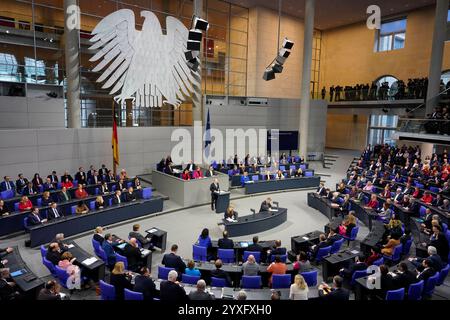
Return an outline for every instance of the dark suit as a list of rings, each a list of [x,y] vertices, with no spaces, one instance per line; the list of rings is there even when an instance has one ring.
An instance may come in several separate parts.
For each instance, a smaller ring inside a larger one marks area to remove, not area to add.
[[[14,299],[16,295],[16,291],[14,287],[11,286],[6,282],[10,280],[8,279],[0,279],[0,301],[5,301],[12,300]]]
[[[264,200],[261,204],[259,211],[260,212],[265,212],[270,211],[268,210],[272,208],[272,206],[269,202],[265,201]]]
[[[135,200],[136,200],[136,195],[135,197],[134,192],[132,193],[127,192],[126,194],[125,192],[125,202],[131,202]]]
[[[214,300],[213,296],[205,291],[194,290],[189,293],[189,299],[192,300],[202,301],[209,300]]]
[[[152,245],[151,240],[145,237],[138,232],[131,231],[129,234],[129,238],[136,238],[139,243],[144,247],[144,246],[148,245],[149,248],[153,248],[153,243]]]
[[[263,247],[260,245],[256,243],[257,244],[253,243],[252,244],[248,246],[245,250],[246,251],[257,252],[261,252],[263,251]]]
[[[59,202],[66,202],[71,200],[71,196],[69,192],[67,192],[64,194],[63,192],[59,192],[58,196]]]
[[[226,238],[222,238],[218,240],[218,247],[221,249],[233,249],[234,247],[234,243],[232,239]]]
[[[79,184],[85,184],[87,183],[87,179],[86,174],[85,172],[77,172],[75,175],[75,180],[77,180]],[[63,179],[62,181],[64,181]]]
[[[124,181],[124,183],[117,182],[116,186],[116,190],[124,191],[122,190],[126,189],[126,185]]]
[[[104,240],[104,237],[97,233],[95,235],[94,233],[93,239],[100,243],[100,245],[102,245]]]
[[[211,207],[213,211],[216,206],[218,197],[218,196],[215,192],[219,191],[220,189],[219,183],[213,183],[210,185],[211,197]]]
[[[90,176],[92,177],[88,178],[89,184],[93,184],[92,185],[101,183],[101,181],[100,176],[96,175],[98,176]]]
[[[128,266],[129,270],[137,272],[142,265],[141,254],[140,249],[129,244],[127,244],[124,249],[124,256],[127,258],[128,262]]]
[[[100,193],[103,195],[110,192],[110,191],[107,185],[102,185],[100,189]]]
[[[407,289],[412,284],[417,282],[416,274],[409,270],[403,273],[398,273],[396,277],[393,279],[394,285],[395,288],[398,289],[403,288]]]
[[[417,277],[418,281],[423,280],[426,282],[428,279],[429,278],[435,275],[436,271],[433,268],[429,267],[421,272]]]
[[[36,193],[37,193],[37,189],[34,189],[36,188],[26,186],[23,190],[22,195],[28,195],[26,196],[32,195]]]
[[[324,294],[324,292],[323,290],[319,290],[319,297],[326,300],[331,301],[344,301],[349,300],[349,291],[343,288],[336,288],[338,289],[333,288],[328,294]]]
[[[148,277],[141,275],[135,276],[135,280],[134,291],[142,293],[144,297],[144,300],[153,300],[153,299],[156,295],[156,287],[152,279]]]
[[[55,186],[51,183],[46,183],[48,182],[44,183],[44,186],[43,184],[44,191],[54,190],[55,188]]]
[[[63,216],[56,207],[54,210],[53,208],[49,208],[47,211],[47,219],[49,220],[53,220],[59,218]]]
[[[28,225],[35,226],[33,225],[38,225],[42,223],[41,220],[42,220],[41,218],[34,215],[35,214],[30,213],[28,216]]]
[[[117,204],[122,203],[122,201],[123,201],[121,197],[119,197],[116,195],[114,195],[112,202],[112,203],[116,205]]]
[[[184,271],[186,269],[186,265],[182,259],[181,258],[181,257],[173,253],[168,253],[163,256],[162,263],[165,267],[172,268],[173,268],[177,271],[180,276]]]
[[[175,303],[183,302],[188,300],[188,298],[184,289],[179,285],[173,282],[169,281],[162,281],[160,285],[160,297],[161,301],[169,301]]]
[[[325,196],[326,194],[326,188],[324,187],[319,187],[316,192],[321,196]]]
[[[59,261],[61,261],[61,255],[62,253],[58,251],[51,251],[50,248],[47,252],[46,257],[47,260],[51,262],[55,265],[58,265]]]
[[[437,250],[438,255],[440,256],[443,261],[447,261],[448,260],[449,250],[449,244],[444,233],[440,232],[437,239],[433,238],[430,242],[430,245],[435,247]]]
[[[67,179],[72,182],[73,182],[73,179],[71,175],[62,175],[60,181],[63,182]]]
[[[37,300],[46,300],[50,301],[57,300],[61,300],[61,298],[59,294],[55,294],[53,293],[49,290],[44,288],[45,289],[41,289],[38,295]]]
[[[185,170],[192,171],[192,172],[196,170],[196,165],[194,164],[188,164],[185,169]]]
[[[28,180],[24,178],[25,179],[20,179],[16,180],[16,187],[17,193],[22,194],[23,190],[28,184]]]
[[[205,174],[206,177],[210,177],[214,176],[214,170],[207,170]]]
[[[133,289],[133,286],[130,281],[126,276],[125,274],[111,274],[110,277],[110,284],[114,286],[115,288],[116,296],[116,300],[124,300],[124,290],[125,288],[131,290]]]
[[[1,181],[0,187],[0,191],[4,191],[8,190],[7,187],[7,183],[8,182],[4,181],[2,183]],[[10,181],[8,181],[10,191],[11,190],[15,190],[15,187],[14,182]]]
[[[58,182],[58,178],[57,175],[48,175],[47,178],[49,178],[52,184],[53,183],[55,186]]]
[[[221,279],[225,279],[228,287],[232,285],[231,279],[228,273],[221,269],[214,269],[216,270],[211,270],[211,277],[219,278]]]

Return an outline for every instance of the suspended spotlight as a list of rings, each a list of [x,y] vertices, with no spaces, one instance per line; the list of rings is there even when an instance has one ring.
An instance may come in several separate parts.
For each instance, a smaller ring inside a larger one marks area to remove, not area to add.
[[[200,51],[200,45],[201,45],[200,41],[196,41],[188,40],[187,43],[187,49],[193,51]]]
[[[193,29],[198,29],[203,31],[207,31],[209,29],[209,25],[208,21],[205,20],[198,17],[194,16],[192,25],[193,27]]]
[[[283,69],[283,66],[282,65],[277,63],[273,63],[271,67],[274,73],[281,73]]]
[[[287,49],[283,49],[285,48],[281,49],[280,48],[278,55],[284,58],[286,58],[290,55],[290,51]]]
[[[199,57],[200,53],[202,37],[203,34],[202,31],[207,31],[209,27],[209,23],[205,20],[198,17],[194,15],[192,19],[192,27],[189,31],[187,44],[186,46],[188,51],[184,51],[186,62],[188,67],[195,72],[198,70],[200,63]]]
[[[189,68],[195,72],[197,71],[200,63],[199,59],[196,56],[195,58],[187,61],[187,64]]]
[[[286,58],[279,55],[277,55],[276,59],[275,59],[277,63],[280,63],[278,64],[283,65],[285,63],[286,59]]]
[[[266,68],[265,73],[264,71],[263,79],[267,81],[269,81],[273,79],[275,79],[275,73],[273,69],[271,68]]]
[[[189,29],[188,40],[197,41],[201,41],[202,39],[202,31],[194,29],[191,29],[190,31]]]
[[[283,41],[282,47],[286,49],[292,49],[292,48],[294,44],[294,42],[285,37]]]
[[[198,51],[185,51],[185,58],[188,62],[188,60],[192,60],[197,57],[199,56],[200,52]]]

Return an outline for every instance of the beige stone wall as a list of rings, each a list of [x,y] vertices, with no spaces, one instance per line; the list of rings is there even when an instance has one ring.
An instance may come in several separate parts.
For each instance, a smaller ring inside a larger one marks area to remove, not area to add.
[[[362,150],[366,144],[367,132],[368,116],[364,115],[340,114],[332,114],[328,113],[327,116],[326,139],[326,148],[336,148],[345,149]]]
[[[247,86],[247,96],[273,97],[288,98],[300,98],[302,66],[303,48],[303,22],[298,19],[284,15],[282,15],[280,33],[280,45],[281,47],[282,38],[287,37],[295,42],[292,52],[286,62],[282,73],[276,75],[276,79],[270,81],[266,81],[262,79],[264,71],[268,64],[275,58],[277,51],[276,47],[278,32],[278,12],[259,7],[251,8],[249,14],[248,53]]]
[[[323,48],[321,60],[321,84],[326,86],[327,90],[332,84],[351,85],[358,83],[370,83],[379,77],[388,74],[404,80],[414,77],[423,77],[428,75],[430,59],[434,20],[434,5],[407,13],[407,23],[405,47],[398,50],[383,52],[374,52],[375,30],[369,30],[363,22],[323,32]],[[445,48],[442,71],[450,68],[450,45],[447,41]]]

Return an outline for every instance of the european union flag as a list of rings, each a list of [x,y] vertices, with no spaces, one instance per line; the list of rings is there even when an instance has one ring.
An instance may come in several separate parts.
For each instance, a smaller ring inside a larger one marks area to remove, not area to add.
[[[205,151],[205,157],[209,157],[210,151],[211,139],[210,128],[211,130],[210,121],[210,117],[209,108],[208,110],[207,117],[207,121],[205,129],[205,147],[204,145]]]

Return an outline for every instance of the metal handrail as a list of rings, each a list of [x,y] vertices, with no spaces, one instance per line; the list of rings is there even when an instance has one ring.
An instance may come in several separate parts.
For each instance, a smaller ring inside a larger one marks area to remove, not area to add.
[[[416,107],[411,110],[408,111],[407,114],[411,113],[426,105],[426,100],[425,102]],[[436,96],[432,97],[432,99],[438,97],[444,93],[445,93],[450,90],[450,86],[449,88],[447,88],[438,94]]]

